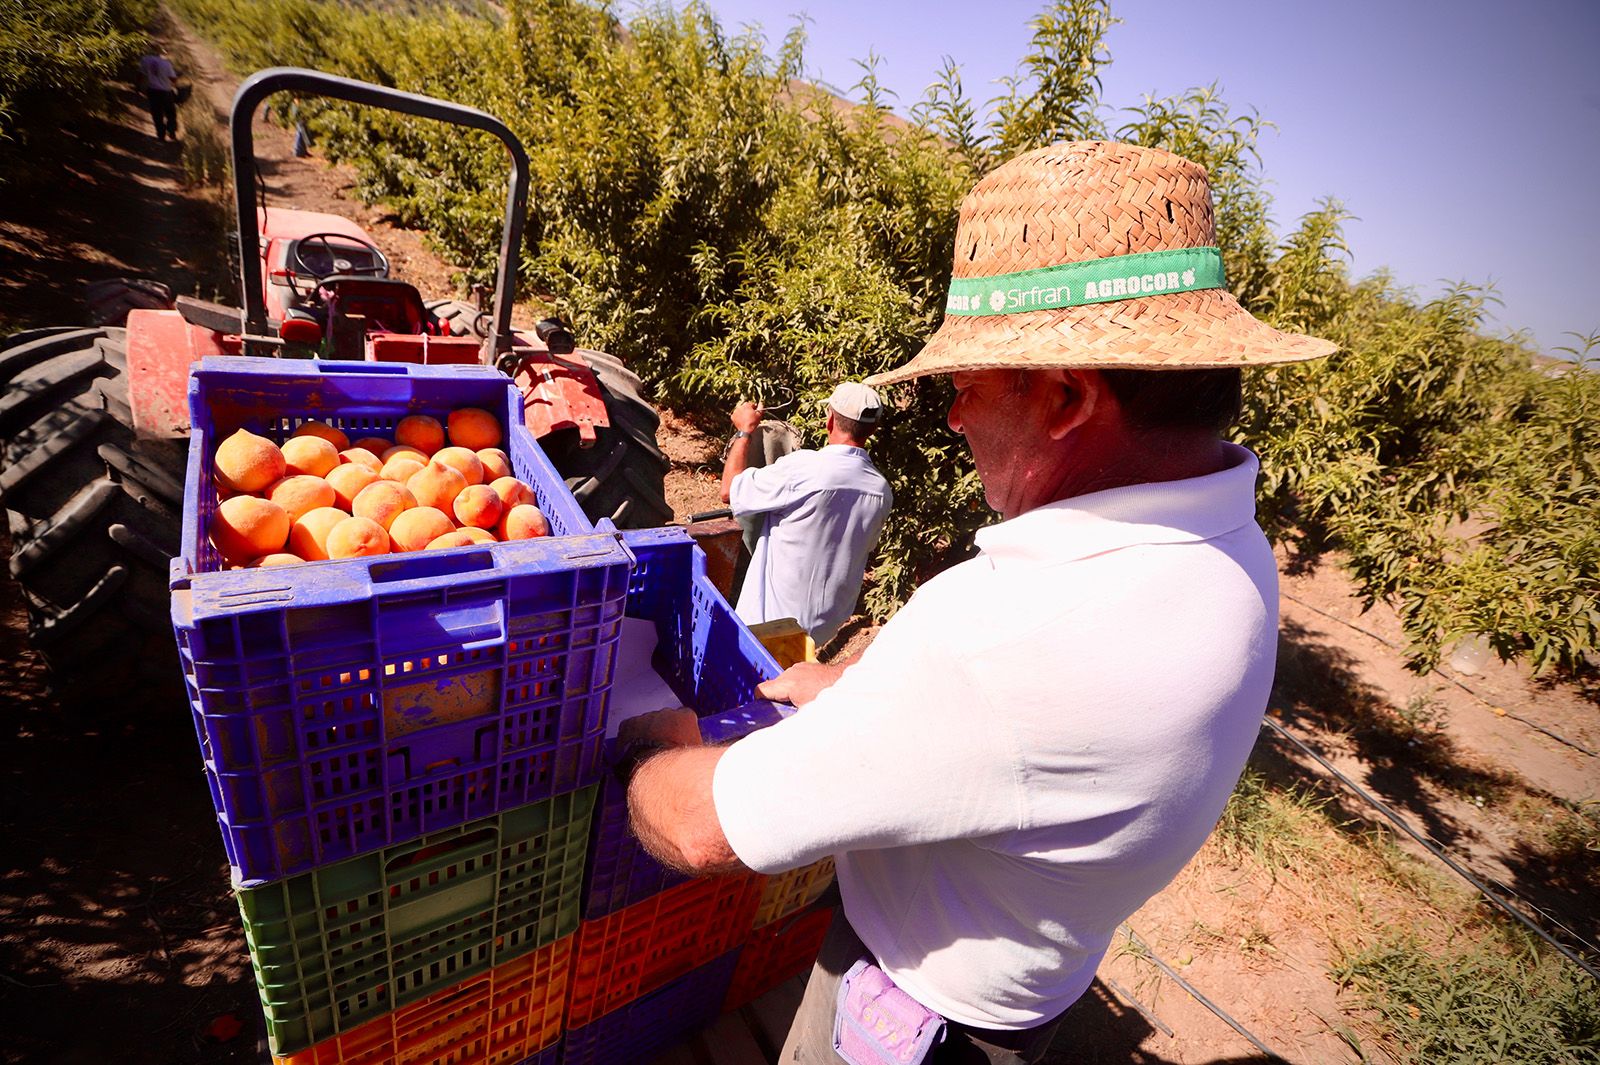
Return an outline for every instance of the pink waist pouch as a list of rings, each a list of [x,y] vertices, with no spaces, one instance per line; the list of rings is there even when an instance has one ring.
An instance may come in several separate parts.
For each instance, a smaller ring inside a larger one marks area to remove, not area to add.
[[[842,979],[837,999],[832,1043],[840,1057],[853,1065],[919,1065],[945,1036],[946,1020],[898,988],[884,972],[866,958],[856,962]]]

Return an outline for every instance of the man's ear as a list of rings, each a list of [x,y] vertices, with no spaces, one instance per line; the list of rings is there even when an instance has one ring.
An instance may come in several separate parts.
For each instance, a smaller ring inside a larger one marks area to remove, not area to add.
[[[1092,419],[1102,405],[1106,386],[1097,371],[1084,369],[1060,369],[1051,371],[1052,404],[1047,420],[1046,427],[1051,440],[1062,440],[1069,434]]]

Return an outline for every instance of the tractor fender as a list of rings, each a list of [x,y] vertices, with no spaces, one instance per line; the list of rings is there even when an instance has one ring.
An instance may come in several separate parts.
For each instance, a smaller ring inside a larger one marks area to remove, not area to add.
[[[128,392],[134,430],[139,437],[149,439],[187,438],[190,428],[188,385],[191,364],[205,356],[226,354],[221,333],[187,322],[178,310],[135,309],[129,313],[127,324],[127,358]]]
[[[581,447],[591,447],[597,439],[596,429],[609,427],[611,423],[598,379],[578,351],[571,360],[537,350],[519,349],[514,380],[523,397],[524,420],[533,437],[540,439],[553,432],[569,428],[577,428]]]

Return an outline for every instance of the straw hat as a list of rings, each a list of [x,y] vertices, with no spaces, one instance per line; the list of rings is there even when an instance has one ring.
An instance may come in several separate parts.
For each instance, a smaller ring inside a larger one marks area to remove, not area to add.
[[[1117,143],[1089,141],[1058,144],[1024,153],[979,180],[961,205],[952,280],[944,322],[920,353],[902,367],[867,379],[869,385],[884,385],[930,374],[991,368],[1101,367],[1167,369],[1248,366],[1309,360],[1332,353],[1336,346],[1318,338],[1280,332],[1256,320],[1224,289],[1207,174],[1201,166],[1165,151]]]

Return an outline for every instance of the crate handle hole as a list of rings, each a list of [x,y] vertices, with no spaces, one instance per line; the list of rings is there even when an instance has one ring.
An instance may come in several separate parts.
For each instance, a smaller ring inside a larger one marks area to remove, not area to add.
[[[422,847],[408,854],[399,856],[387,863],[384,870],[391,873],[448,854],[467,851],[478,852],[497,840],[497,831],[492,828],[485,828],[448,841]]]

